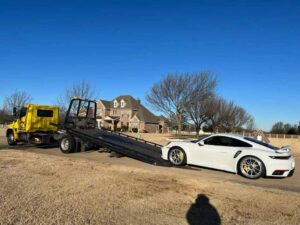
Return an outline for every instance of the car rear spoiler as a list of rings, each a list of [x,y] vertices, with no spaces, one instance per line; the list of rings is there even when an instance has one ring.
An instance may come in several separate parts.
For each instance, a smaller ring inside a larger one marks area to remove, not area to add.
[[[278,150],[276,150],[276,152],[281,153],[286,153],[291,151],[291,146],[289,145],[285,145],[287,146],[283,146]]]
[[[291,145],[285,145],[287,146],[282,146],[281,149],[286,149],[290,150],[291,149]]]

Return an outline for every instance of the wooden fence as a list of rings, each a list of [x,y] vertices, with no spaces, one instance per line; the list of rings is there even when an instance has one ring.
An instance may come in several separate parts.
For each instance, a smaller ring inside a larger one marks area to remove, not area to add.
[[[294,135],[282,134],[278,134],[264,133],[264,135],[268,138],[286,139],[300,139],[300,135]],[[255,135],[255,133],[245,132],[239,132],[241,133],[236,133],[238,134],[246,136],[249,136],[254,137]],[[196,132],[192,131],[181,131],[182,135],[196,135]],[[173,134],[175,134],[178,133],[174,130],[170,132]],[[208,132],[209,133],[199,133],[202,134],[212,134]]]
[[[300,135],[294,135],[282,134],[278,134],[264,133],[264,134],[267,138],[271,138],[286,139],[300,139]],[[245,136],[252,136],[252,137],[256,134],[247,132],[241,132],[243,133],[238,133]]]

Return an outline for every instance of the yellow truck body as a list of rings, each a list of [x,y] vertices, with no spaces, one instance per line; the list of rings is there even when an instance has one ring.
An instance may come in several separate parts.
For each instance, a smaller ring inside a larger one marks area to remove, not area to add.
[[[19,112],[17,119],[7,127],[7,134],[8,142],[12,140],[13,135],[13,143],[20,141],[27,141],[31,142],[31,140],[38,140],[36,138],[57,132],[57,126],[51,125],[52,124],[58,124],[59,120],[59,111],[58,107],[33,104],[27,104],[22,107]]]

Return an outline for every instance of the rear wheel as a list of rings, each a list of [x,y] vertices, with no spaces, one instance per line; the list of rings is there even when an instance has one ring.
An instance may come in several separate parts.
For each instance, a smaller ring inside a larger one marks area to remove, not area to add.
[[[60,148],[63,153],[71,153],[75,151],[75,140],[72,136],[66,135],[67,136],[63,136],[60,141]]]
[[[12,131],[9,131],[7,135],[7,141],[8,145],[12,145],[11,146],[16,144],[16,139],[15,141],[14,135]]]
[[[182,150],[184,149],[178,148],[172,148],[169,152],[169,157],[168,155],[169,160],[171,163],[172,164],[176,166],[184,166],[186,163],[186,155],[184,151]]]
[[[238,166],[239,166],[239,171],[241,175],[247,178],[252,179],[257,179],[264,176],[265,174],[265,167],[262,161],[259,159],[253,156],[248,156],[241,159]]]

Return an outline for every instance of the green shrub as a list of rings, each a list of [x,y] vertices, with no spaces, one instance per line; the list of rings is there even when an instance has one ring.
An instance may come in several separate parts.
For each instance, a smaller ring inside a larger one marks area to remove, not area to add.
[[[128,126],[124,125],[121,126],[121,131],[124,132],[128,131]]]
[[[138,128],[132,128],[132,132],[137,133],[138,132]]]

